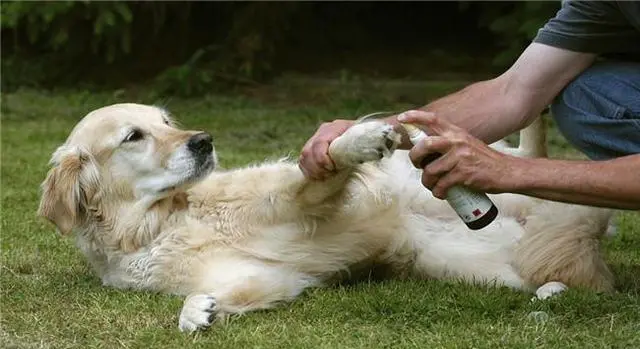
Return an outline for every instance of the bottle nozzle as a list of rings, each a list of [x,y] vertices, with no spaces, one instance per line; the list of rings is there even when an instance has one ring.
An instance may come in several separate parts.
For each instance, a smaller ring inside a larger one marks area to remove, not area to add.
[[[412,124],[408,124],[402,123],[401,124],[407,133],[408,136],[412,144],[416,144],[421,140],[426,137],[427,137],[427,134],[421,130],[421,129],[416,126]]]
[[[401,123],[405,130],[408,134],[410,138],[414,138],[421,135],[420,134],[424,132],[416,126],[412,124],[409,124]]]

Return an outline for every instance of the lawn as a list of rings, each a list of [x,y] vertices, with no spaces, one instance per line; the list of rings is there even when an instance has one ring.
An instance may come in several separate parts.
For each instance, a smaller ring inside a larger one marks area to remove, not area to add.
[[[39,198],[39,183],[44,179],[50,154],[64,139],[74,124],[90,110],[111,103],[126,101],[163,104],[188,128],[211,131],[223,167],[234,167],[288,154],[295,156],[306,140],[323,120],[350,118],[381,110],[401,110],[421,104],[461,85],[457,83],[404,83],[360,81],[316,82],[303,79],[288,79],[272,86],[194,99],[157,98],[141,89],[109,92],[68,91],[48,92],[25,90],[2,94],[1,243],[2,249],[0,346],[6,348],[424,348],[640,348],[640,216],[636,213],[621,213],[618,218],[619,234],[605,243],[607,259],[618,278],[618,290],[615,294],[603,295],[572,289],[561,297],[544,302],[530,302],[531,295],[500,288],[492,289],[438,281],[372,281],[310,291],[289,306],[235,318],[225,326],[217,325],[205,332],[190,336],[178,332],[177,321],[182,301],[178,297],[103,288],[71,241],[57,236],[53,227],[35,215]],[[574,157],[579,156],[552,128],[550,139],[552,157]]]

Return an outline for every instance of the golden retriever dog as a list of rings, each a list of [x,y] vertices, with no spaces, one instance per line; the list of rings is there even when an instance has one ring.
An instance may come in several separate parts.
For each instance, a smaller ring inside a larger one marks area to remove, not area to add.
[[[462,280],[471,283],[504,286],[533,293],[541,300],[574,286],[603,292],[613,290],[613,278],[601,255],[599,243],[612,212],[604,209],[553,202],[512,194],[490,195],[501,212],[495,221],[483,230],[469,230],[446,202],[433,197],[420,181],[421,172],[412,166],[406,151],[395,150],[401,136],[393,127],[378,120],[360,121],[330,145],[329,152],[339,172],[323,182],[306,179],[295,162],[285,159],[237,169],[219,170],[211,135],[200,131],[189,131],[178,129],[165,109],[137,104],[115,104],[92,111],[77,124],[64,143],[52,154],[51,168],[43,182],[39,214],[51,221],[64,236],[72,233],[79,248],[105,286],[167,293],[186,296],[178,321],[179,330],[190,332],[207,327],[228,315],[269,308],[297,297],[305,288],[326,286],[370,268],[383,266],[387,277]],[[544,130],[538,121],[522,132],[520,148],[509,148],[501,142],[493,147],[524,156],[544,156]]]

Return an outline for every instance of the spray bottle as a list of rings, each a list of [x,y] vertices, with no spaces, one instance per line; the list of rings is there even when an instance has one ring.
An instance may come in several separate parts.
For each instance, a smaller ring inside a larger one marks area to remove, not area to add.
[[[448,189],[446,196],[446,200],[466,225],[473,230],[478,230],[485,227],[495,220],[498,214],[498,209],[486,194],[474,191],[462,186],[454,186]],[[401,124],[407,132],[411,142],[415,145],[428,135],[416,126],[409,124]],[[439,158],[442,154],[437,153],[433,153],[426,156],[419,165],[423,168],[429,163]]]

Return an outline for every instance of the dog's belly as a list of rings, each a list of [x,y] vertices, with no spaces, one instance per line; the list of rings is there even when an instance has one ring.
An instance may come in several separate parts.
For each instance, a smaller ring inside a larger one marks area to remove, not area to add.
[[[515,219],[507,217],[498,218],[493,224],[480,231],[471,231],[462,223],[456,220],[445,221],[430,218],[420,214],[415,214],[408,218],[405,228],[408,240],[413,247],[415,255],[415,271],[418,275],[436,278],[457,278],[480,281],[497,280],[514,287],[521,287],[522,281],[512,266],[514,258],[513,253],[518,242],[524,234],[524,230]]]
[[[403,151],[397,151],[391,158],[383,162],[382,175],[378,175],[377,182],[369,183],[380,186],[382,191],[388,191],[387,196],[393,198],[397,217],[395,222],[387,216],[388,223],[380,213],[371,216],[371,227],[383,227],[389,224],[388,235],[389,250],[384,254],[406,258],[408,248],[413,255],[413,270],[418,276],[437,278],[457,278],[483,280],[495,279],[509,286],[522,288],[522,280],[512,266],[514,250],[525,231],[518,221],[518,213],[524,210],[533,201],[529,198],[509,194],[497,196],[500,203],[508,203],[510,207],[502,207],[501,213],[492,224],[481,230],[473,231],[467,228],[446,201],[435,198],[420,182],[421,172],[413,167],[409,161],[407,153]]]
[[[522,282],[510,265],[514,246],[523,233],[523,228],[513,218],[501,216],[490,226],[480,231],[470,231],[461,221],[445,201],[434,198],[420,183],[420,172],[412,167],[405,152],[400,152],[391,158],[383,160],[380,166],[372,164],[364,165],[347,185],[344,199],[334,206],[334,216],[316,219],[313,229],[309,229],[306,219],[269,225],[258,222],[254,224],[259,230],[233,243],[233,251],[224,252],[241,259],[246,258],[267,265],[279,265],[288,270],[296,270],[312,277],[325,280],[353,267],[370,265],[378,263],[391,265],[399,275],[405,273],[430,278],[498,279],[517,288]],[[204,261],[197,274],[210,275],[210,270],[219,270],[219,265],[228,265],[228,259],[215,250],[203,249],[200,260]],[[212,232],[217,229],[212,228],[202,230]],[[205,239],[210,233],[201,235]]]

